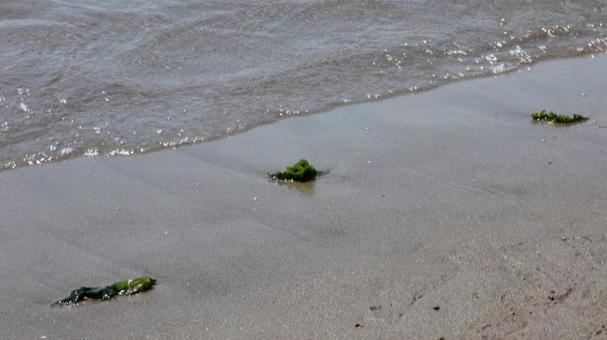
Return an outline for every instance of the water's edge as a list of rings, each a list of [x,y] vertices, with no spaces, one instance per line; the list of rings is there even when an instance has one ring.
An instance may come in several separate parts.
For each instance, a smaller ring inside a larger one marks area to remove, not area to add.
[[[259,127],[279,122],[284,119],[295,118],[301,118],[314,115],[329,113],[339,108],[372,103],[377,103],[398,97],[404,96],[415,95],[434,90],[440,87],[449,86],[461,82],[490,78],[499,78],[508,76],[516,72],[533,72],[532,66],[536,66],[545,63],[559,62],[560,60],[593,58],[605,55],[607,58],[607,53],[602,54],[590,53],[573,56],[542,59],[529,64],[522,65],[516,68],[506,70],[498,74],[488,75],[478,75],[465,78],[454,79],[444,83],[429,87],[414,90],[406,89],[366,100],[350,101],[346,103],[337,103],[331,104],[320,110],[302,112],[292,115],[278,116],[273,120],[250,125],[246,128],[233,130],[229,133],[210,137],[189,143],[185,143],[175,146],[147,150],[140,152],[125,154],[120,153],[103,155],[67,155],[61,159],[40,162],[19,166],[0,168],[0,173],[5,171],[16,170],[33,166],[41,166],[54,164],[81,158],[118,157],[132,157],[159,152],[173,151],[203,143],[213,142],[246,132]],[[531,112],[534,108],[530,108],[529,115]]]
[[[63,1],[7,0],[0,3],[0,41],[4,42],[0,60],[0,170],[36,165],[78,157],[125,156],[181,147],[231,135],[287,117],[322,113],[344,105],[374,101],[427,90],[457,81],[507,73],[545,61],[607,52],[607,3],[595,0],[557,2],[550,0],[525,1],[515,0],[445,2],[441,0],[288,1],[236,0],[131,1],[127,4],[120,0],[67,2]]]

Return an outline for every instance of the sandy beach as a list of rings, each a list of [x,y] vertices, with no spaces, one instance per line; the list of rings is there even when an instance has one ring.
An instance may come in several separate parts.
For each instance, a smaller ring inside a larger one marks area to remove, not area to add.
[[[477,339],[486,338],[579,339],[607,337],[607,110],[605,105],[607,56],[548,61],[501,77],[457,82],[423,93],[339,108],[327,113],[287,119],[219,140],[180,149],[130,157],[81,158],[59,163],[0,172],[0,339],[168,339]],[[79,286],[103,285],[137,275],[152,275],[159,284],[149,292],[101,303],[89,302],[70,308],[51,308],[50,304]],[[266,172],[280,169],[304,157],[329,174],[306,186],[287,186],[267,181]],[[531,123],[530,112],[545,108],[567,114],[581,113],[592,118],[585,124],[564,128]]]

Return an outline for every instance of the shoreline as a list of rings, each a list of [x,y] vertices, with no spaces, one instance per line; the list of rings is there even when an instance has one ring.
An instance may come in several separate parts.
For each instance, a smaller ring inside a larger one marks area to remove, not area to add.
[[[378,103],[398,97],[423,94],[423,93],[434,90],[443,86],[448,86],[462,82],[506,76],[518,72],[528,72],[539,65],[548,62],[557,62],[561,60],[595,58],[598,54],[600,58],[603,54],[592,52],[587,52],[586,54],[570,56],[563,56],[537,60],[530,64],[519,65],[519,66],[497,74],[480,74],[457,79],[451,79],[447,82],[429,86],[422,89],[403,89],[383,94],[378,97],[371,99],[348,100],[347,103],[337,102],[328,104],[325,108],[317,110],[307,111],[303,113],[282,115],[269,119],[258,122],[242,129],[227,127],[232,132],[228,133],[209,136],[190,137],[195,141],[187,141],[182,144],[174,146],[158,146],[152,150],[148,148],[144,151],[132,149],[116,149],[108,154],[104,154],[89,156],[86,152],[82,154],[69,154],[59,159],[46,159],[32,160],[33,163],[28,165],[19,165],[13,160],[3,164],[0,168],[0,172],[35,166],[43,166],[47,164],[55,164],[82,158],[116,157],[119,158],[136,156],[165,151],[173,151],[205,143],[212,142],[237,135],[266,125],[278,123],[285,119],[304,117],[321,114],[343,109],[353,105],[360,105]],[[97,152],[97,148],[92,148],[88,150]],[[42,154],[39,152],[33,155],[37,155]]]
[[[9,338],[167,338],[427,338],[580,337],[604,334],[607,299],[602,282],[607,276],[606,208],[607,183],[601,177],[607,170],[607,118],[602,97],[607,87],[601,75],[607,71],[607,55],[543,62],[524,72],[455,82],[421,93],[337,108],[321,115],[307,115],[260,126],[232,136],[172,151],[148,153],[134,157],[85,158],[0,172],[2,222],[0,295],[5,302],[0,309],[0,334]],[[50,309],[50,304],[79,286],[104,284],[141,274],[157,278],[157,286],[149,293],[65,309]],[[319,170],[330,170],[306,192],[267,181],[265,173],[292,163],[306,157]],[[581,113],[591,117],[590,122],[567,128],[531,124],[530,113],[543,108],[569,114]]]

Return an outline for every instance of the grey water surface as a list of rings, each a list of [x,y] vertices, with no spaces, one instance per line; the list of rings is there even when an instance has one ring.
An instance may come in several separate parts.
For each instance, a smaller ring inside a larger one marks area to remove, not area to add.
[[[387,96],[424,90],[459,79],[503,73],[547,59],[607,52],[607,0],[502,0],[314,1],[299,0],[283,1],[103,0],[0,0],[0,170],[87,155],[127,155],[190,144],[223,136],[284,117],[322,111],[343,104],[381,99]]]

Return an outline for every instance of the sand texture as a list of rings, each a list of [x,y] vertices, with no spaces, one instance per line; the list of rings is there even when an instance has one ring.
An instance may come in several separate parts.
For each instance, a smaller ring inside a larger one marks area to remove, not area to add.
[[[123,158],[93,158],[0,172],[0,339],[143,339],[191,338],[196,339],[477,339],[488,338],[579,339],[607,337],[607,56],[545,62],[528,71],[492,78],[460,82],[416,95],[339,108],[319,115],[288,119],[227,138],[178,150]],[[100,286],[141,274],[157,278],[157,286],[149,292],[100,303],[94,301],[71,308],[50,308],[51,303],[83,285]],[[288,186],[267,181],[266,172],[279,170],[303,157],[329,173],[310,185]],[[585,124],[564,128],[531,123],[530,113],[543,108],[570,114],[579,112],[592,118]]]

